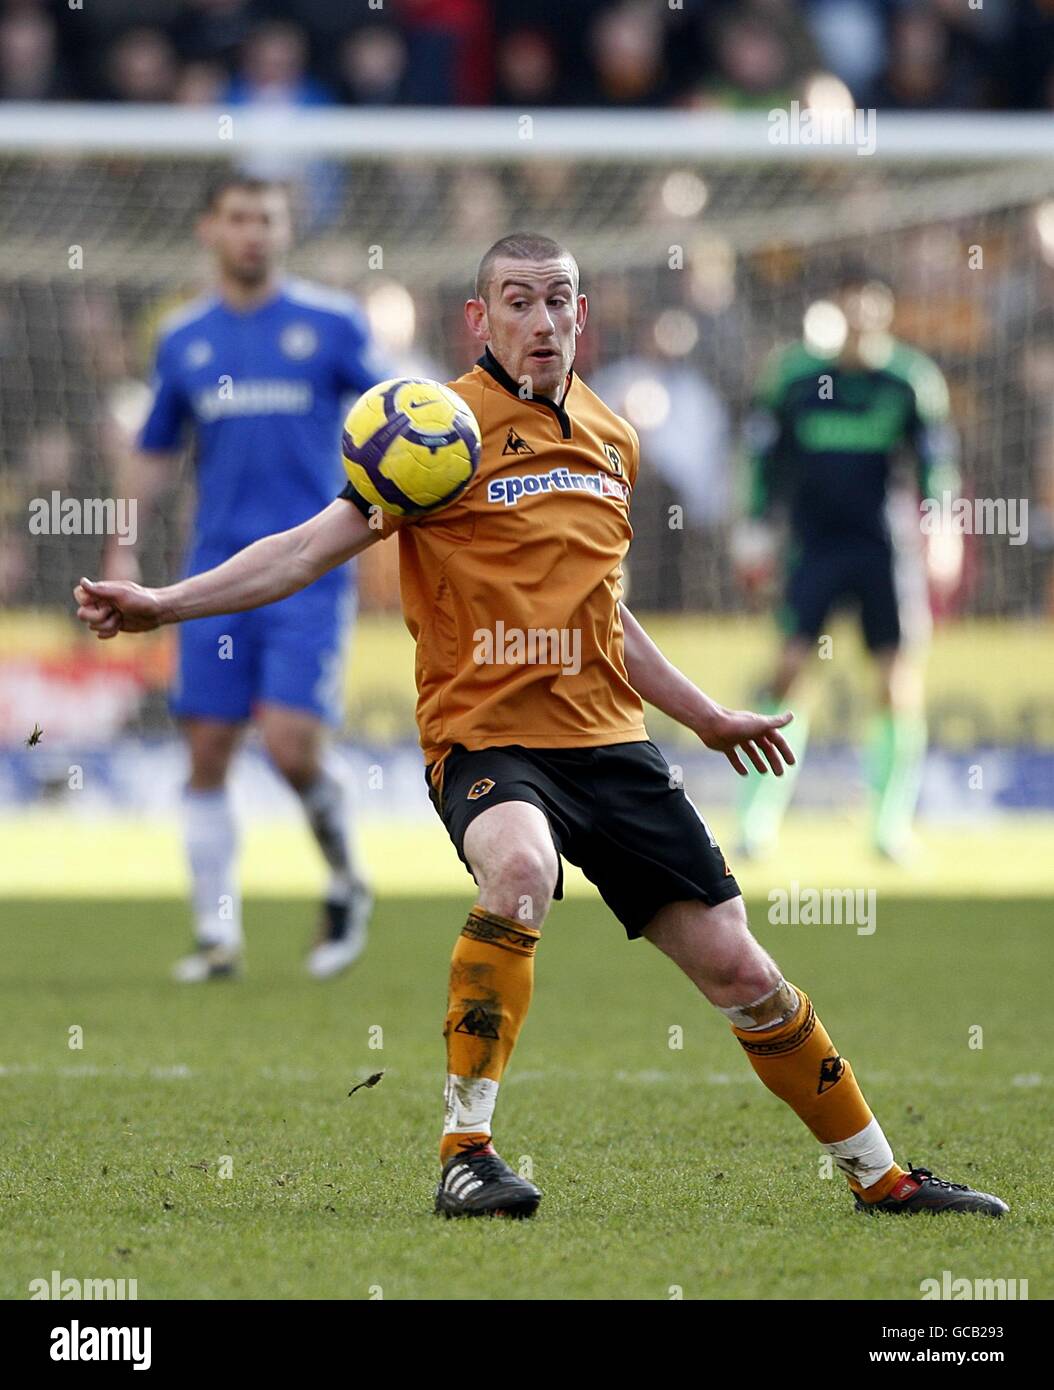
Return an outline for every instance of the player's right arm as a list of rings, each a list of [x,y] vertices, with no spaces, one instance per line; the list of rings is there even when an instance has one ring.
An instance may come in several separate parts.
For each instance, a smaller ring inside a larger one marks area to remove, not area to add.
[[[152,374],[150,405],[136,441],[123,441],[114,481],[115,495],[135,502],[137,541],[144,534],[156,510],[158,501],[177,474],[192,414],[180,365],[180,353],[172,334],[162,334],[157,345]],[[140,574],[135,545],[111,535],[103,547],[102,570],[104,579],[138,581]]]
[[[170,485],[179,468],[181,454],[175,450],[148,453],[142,450],[128,448],[121,459],[115,480],[115,492],[118,497],[135,499],[137,537],[141,535],[156,512],[158,500]],[[102,560],[103,577],[107,579],[139,581],[140,573],[136,545],[114,535],[109,535],[104,546]]]
[[[126,581],[92,581],[84,577],[73,592],[78,604],[77,617],[102,639],[112,638],[120,632],[142,632],[190,619],[247,610],[274,602],[308,586],[335,566],[355,556],[383,537],[357,508],[339,498],[300,526],[259,539],[220,565],[165,587],[149,588]]]

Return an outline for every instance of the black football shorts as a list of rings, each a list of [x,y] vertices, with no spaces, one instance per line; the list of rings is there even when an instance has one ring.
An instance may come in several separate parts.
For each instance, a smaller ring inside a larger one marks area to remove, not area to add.
[[[583,870],[632,939],[639,936],[661,907],[675,901],[700,900],[711,906],[740,895],[739,887],[709,829],[681,787],[658,748],[650,740],[588,748],[536,749],[515,745],[472,751],[456,744],[445,761],[441,795],[437,793],[426,770],[429,794],[463,863],[469,867],[463,851],[465,832],[475,816],[497,804],[519,800],[538,807],[547,818],[558,854]],[[554,897],[561,898],[563,877],[561,865]]]
[[[795,556],[788,573],[780,621],[787,635],[814,641],[821,634],[832,610],[846,606],[858,608],[866,646],[870,652],[899,648],[902,640],[902,603],[898,588],[897,559],[891,546],[862,539],[858,544],[806,549]]]

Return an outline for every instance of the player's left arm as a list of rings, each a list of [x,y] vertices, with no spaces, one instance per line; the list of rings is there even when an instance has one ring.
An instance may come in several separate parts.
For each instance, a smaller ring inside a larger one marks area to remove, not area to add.
[[[716,703],[667,660],[624,604],[620,604],[624,635],[624,656],[630,682],[644,700],[694,732],[708,748],[724,753],[737,773],[746,777],[748,773],[742,754],[762,774],[770,768],[778,776],[782,775],[785,765],[793,765],[796,759],[780,730],[793,720],[790,711],[777,716],[766,716],[747,711],[729,710]]]

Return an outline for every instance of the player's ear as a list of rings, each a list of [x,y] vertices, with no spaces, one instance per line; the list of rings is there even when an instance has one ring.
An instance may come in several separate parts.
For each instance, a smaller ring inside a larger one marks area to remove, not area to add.
[[[588,302],[585,294],[579,294],[577,299],[576,314],[576,335],[580,335],[583,330],[588,316]]]
[[[486,302],[481,298],[473,298],[465,302],[465,319],[469,330],[476,339],[482,342],[488,341],[490,337],[489,325]]]

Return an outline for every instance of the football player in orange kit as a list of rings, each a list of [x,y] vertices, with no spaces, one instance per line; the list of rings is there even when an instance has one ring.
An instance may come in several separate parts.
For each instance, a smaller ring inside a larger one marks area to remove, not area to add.
[[[675,962],[728,1021],[762,1082],[793,1108],[847,1178],[859,1210],[1006,1212],[1001,1199],[898,1165],[847,1061],[839,1055],[807,995],[788,981],[750,933],[740,889],[711,833],[644,729],[645,701],[683,724],[745,776],[747,763],[778,776],[793,758],[781,732],[791,715],[766,716],[721,708],[667,661],[621,602],[621,566],[631,539],[629,505],[640,459],[637,435],[575,376],[572,361],[588,313],[574,256],[547,237],[517,233],[496,243],[483,257],[465,317],[484,354],[470,372],[450,384],[475,412],[484,441],[478,473],[452,504],[440,511],[370,524],[370,507],[349,485],[331,505],[304,524],[256,542],[220,566],[163,589],[83,580],[76,590],[79,617],[103,638],[210,614],[240,611],[283,598],[387,535],[398,532],[403,613],[417,645],[418,721],[430,795],[480,892],[453,950],[446,1021],[446,1109],[436,1210],[449,1215],[531,1215],[542,1194],[501,1160],[490,1141],[497,1091],[531,1001],[534,953],[551,902],[562,894],[561,856],[582,868],[632,938],[644,936]]]

